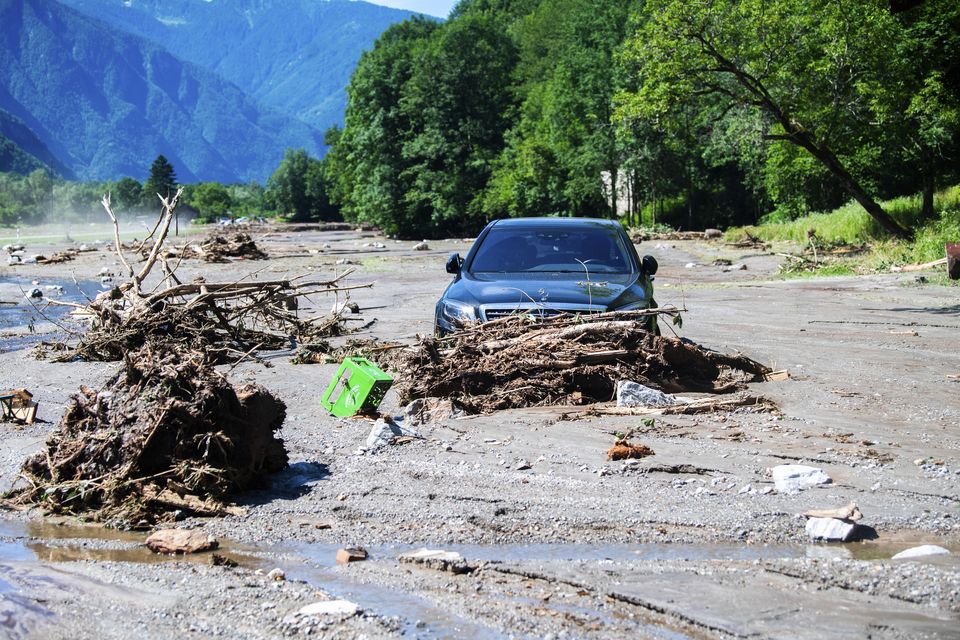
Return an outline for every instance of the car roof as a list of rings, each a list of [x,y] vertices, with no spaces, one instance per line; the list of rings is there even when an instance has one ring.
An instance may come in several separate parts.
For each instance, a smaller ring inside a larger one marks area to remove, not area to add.
[[[573,227],[584,226],[619,227],[619,222],[609,219],[598,218],[566,217],[546,217],[507,218],[493,221],[490,226],[495,227],[535,228],[569,226]]]

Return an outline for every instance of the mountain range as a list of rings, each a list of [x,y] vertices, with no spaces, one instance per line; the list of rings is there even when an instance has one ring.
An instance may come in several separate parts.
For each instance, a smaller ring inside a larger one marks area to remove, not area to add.
[[[343,120],[344,90],[356,61],[386,27],[411,13],[348,0],[9,0],[0,1],[0,147],[0,170],[31,166],[31,157],[61,175],[89,179],[115,179],[125,175],[142,179],[155,155],[164,154],[173,164],[181,181],[262,181],[274,170],[288,148],[304,148],[313,155],[323,155],[322,130]]]

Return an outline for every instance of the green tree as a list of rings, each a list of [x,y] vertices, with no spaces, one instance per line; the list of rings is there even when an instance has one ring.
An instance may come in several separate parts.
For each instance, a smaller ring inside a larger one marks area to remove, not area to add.
[[[639,89],[625,98],[621,116],[669,119],[681,104],[715,105],[724,110],[746,108],[762,115],[766,140],[794,145],[809,154],[885,229],[896,236],[909,233],[877,203],[875,182],[870,170],[892,135],[918,131],[907,109],[895,110],[891,105],[913,104],[919,87],[930,85],[930,78],[909,59],[893,60],[889,50],[905,46],[910,37],[884,1],[852,2],[829,0],[710,0],[695,3],[672,0],[647,3],[637,33],[628,41],[624,55],[639,76]],[[956,16],[955,4],[933,1],[925,3]]]
[[[338,210],[331,205],[324,180],[324,171],[322,162],[309,156],[304,149],[288,149],[281,163],[268,180],[266,196],[281,214],[291,214],[292,219],[298,221],[322,219],[329,219],[336,216]]]
[[[410,177],[401,175],[405,164],[402,151],[405,140],[414,129],[409,110],[400,108],[401,92],[415,71],[418,51],[426,45],[430,36],[441,27],[434,21],[416,17],[390,27],[360,59],[347,89],[348,99],[344,127],[327,157],[331,159],[326,174],[335,202],[341,206],[345,219],[376,224],[389,233],[397,233],[402,224],[406,230],[404,200]],[[426,227],[430,220],[420,220],[421,229]]]
[[[174,168],[163,155],[158,155],[151,166],[148,178],[143,186],[143,203],[149,207],[158,206],[157,196],[168,198],[173,196],[177,188],[177,181]]]
[[[138,208],[142,202],[144,189],[142,185],[135,179],[128,177],[123,177],[114,184],[113,195],[113,200],[119,210],[129,212]]]
[[[196,186],[189,201],[191,205],[197,209],[202,217],[208,220],[226,216],[233,206],[233,198],[225,186],[216,182],[206,182]]]

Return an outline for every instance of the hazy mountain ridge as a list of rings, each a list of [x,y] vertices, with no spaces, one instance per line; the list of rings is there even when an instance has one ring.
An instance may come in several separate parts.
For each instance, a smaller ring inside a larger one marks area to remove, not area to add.
[[[213,71],[241,88],[262,103],[299,118],[320,130],[341,122],[346,103],[345,87],[359,57],[389,25],[404,19],[414,13],[361,2],[342,0],[104,0],[60,0],[65,4],[124,30],[159,43],[179,57]]]
[[[263,108],[240,89],[207,70],[181,60],[151,41],[124,33],[51,0],[0,0],[0,106],[25,122],[58,158],[82,179],[115,178],[124,175],[142,177],[153,158],[161,152],[174,163],[182,180],[216,180],[228,182],[265,178],[277,166],[286,147],[304,147],[316,154],[322,150],[321,133],[293,118]]]

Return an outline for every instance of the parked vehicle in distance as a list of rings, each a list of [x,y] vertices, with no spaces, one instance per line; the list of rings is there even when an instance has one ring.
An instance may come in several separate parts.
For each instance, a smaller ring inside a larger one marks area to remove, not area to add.
[[[455,277],[437,303],[435,313],[435,333],[443,336],[470,322],[484,322],[516,314],[544,317],[565,313],[593,313],[620,310],[638,310],[655,307],[652,282],[658,266],[655,259],[648,255],[641,260],[628,236],[618,222],[604,219],[544,217],[496,220],[487,225],[479,235],[465,258],[456,253],[449,257],[445,269]],[[652,317],[650,331],[656,331],[656,318]]]

